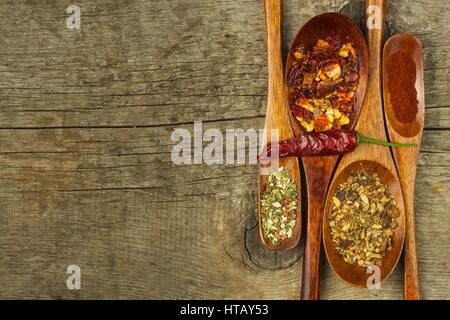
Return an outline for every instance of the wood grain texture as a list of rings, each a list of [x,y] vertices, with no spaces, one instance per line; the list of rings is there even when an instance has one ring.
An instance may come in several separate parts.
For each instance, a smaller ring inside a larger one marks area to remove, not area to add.
[[[79,0],[82,17],[80,32],[65,29],[66,4],[59,1],[1,0],[0,5],[0,173],[0,297],[5,298],[194,298],[299,299],[302,260],[299,247],[285,252],[271,252],[261,247],[257,232],[257,167],[248,165],[173,165],[170,159],[172,130],[181,127],[192,130],[192,121],[202,119],[206,128],[263,128],[267,89],[267,66],[262,2],[254,0],[224,0],[209,2],[198,0],[151,1],[139,0]],[[409,31],[420,39],[424,47],[426,119],[416,183],[417,244],[420,263],[421,294],[424,299],[447,299],[450,286],[448,239],[449,177],[450,143],[450,45],[448,41],[450,4],[443,0],[393,1],[389,7],[388,28],[391,34]],[[284,0],[283,48],[286,52],[299,27],[314,15],[327,11],[342,11],[362,22],[358,1],[338,0]],[[324,262],[321,280],[321,299],[402,299],[402,264],[397,268],[380,290],[351,288],[336,277]],[[82,290],[67,291],[65,269],[70,264],[79,264],[82,274]]]

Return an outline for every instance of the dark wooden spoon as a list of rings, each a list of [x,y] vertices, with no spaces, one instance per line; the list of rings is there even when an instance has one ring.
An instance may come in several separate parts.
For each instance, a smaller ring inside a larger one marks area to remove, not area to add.
[[[393,148],[394,159],[396,164],[403,193],[405,207],[406,229],[404,255],[405,259],[404,282],[404,296],[406,300],[416,300],[420,299],[418,263],[417,254],[415,232],[415,211],[414,206],[415,184],[418,156],[424,125],[424,94],[423,71],[423,54],[420,42],[417,38],[409,34],[399,34],[390,38],[385,44],[383,54],[383,87],[384,107],[388,132],[390,139],[397,142],[404,143],[414,143],[419,146],[416,148]],[[390,94],[388,88],[388,82],[390,78],[396,80],[396,74],[388,75],[386,65],[389,57],[399,51],[405,52],[415,63],[416,71],[415,87],[417,92],[417,109],[412,121],[404,122],[397,118],[390,100]]]
[[[301,299],[319,299],[320,292],[319,287],[319,265],[321,246],[321,219],[328,187],[338,156],[329,156],[325,157],[306,157],[302,158],[306,179],[308,199],[308,209],[303,270]],[[311,19],[301,28],[291,45],[286,66],[286,76],[294,61],[292,50],[302,43],[306,49],[315,45],[319,39],[323,39],[332,34],[339,35],[343,41],[353,42],[359,58],[359,83],[356,93],[356,100],[348,128],[352,130],[359,115],[364,97],[368,75],[368,53],[365,41],[358,27],[349,17],[336,13],[325,13]],[[295,135],[303,134],[302,126],[291,116]],[[292,95],[288,93],[288,100],[291,106],[294,102]]]
[[[292,248],[296,246],[300,240],[301,228],[301,191],[300,170],[298,158],[290,157],[272,161],[265,165],[260,163],[259,196],[259,227],[261,242],[268,248],[272,250],[283,250]],[[279,135],[278,139],[281,140],[292,138],[294,134],[291,124],[285,88],[283,73],[283,64],[281,54],[281,30],[282,0],[264,0],[266,24],[268,63],[268,95],[264,135],[261,150],[264,150],[269,143],[276,142],[271,140],[271,129],[278,130]],[[266,175],[262,174],[264,169],[269,170],[268,167],[273,168],[283,167],[288,171],[290,176],[296,184],[298,197],[297,198],[297,209],[296,224],[294,228],[292,236],[276,245],[269,242],[265,237],[262,225],[261,204],[261,197],[266,189]]]
[[[392,240],[392,250],[387,253],[383,260],[380,270],[380,281],[385,280],[394,269],[401,255],[405,233],[405,214],[402,193],[394,162],[389,148],[380,145],[360,144],[356,150],[342,157],[330,186],[325,206],[325,218],[323,222],[323,236],[325,252],[332,268],[340,278],[350,284],[361,287],[367,287],[367,281],[371,274],[367,269],[347,263],[335,249],[332,241],[331,230],[328,221],[331,215],[332,198],[340,184],[344,182],[351,173],[357,171],[364,171],[370,174],[377,173],[389,190],[396,201],[399,214],[397,221],[398,225],[394,232]],[[366,7],[367,19],[372,28],[367,31],[367,40],[370,59],[367,92],[356,128],[361,134],[381,140],[387,140],[384,124],[381,90],[381,51],[384,32],[384,19],[386,14],[387,0],[366,0]],[[380,19],[374,23],[373,19]]]

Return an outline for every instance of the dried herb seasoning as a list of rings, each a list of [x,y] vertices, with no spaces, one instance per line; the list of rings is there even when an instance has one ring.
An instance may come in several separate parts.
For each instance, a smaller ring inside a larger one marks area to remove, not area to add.
[[[337,35],[331,35],[323,39],[319,39],[313,47],[308,49],[301,45],[293,50],[294,61],[288,73],[287,80],[287,85],[293,100],[290,107],[293,114],[307,132],[320,132],[335,129],[345,128],[350,122],[354,103],[356,98],[355,94],[359,81],[359,69],[358,56],[353,43],[343,40]]]
[[[297,208],[297,194],[296,185],[286,170],[282,167],[268,176],[266,182],[266,189],[262,196],[261,203],[261,207],[262,225],[265,238],[270,242],[275,245],[291,237],[296,224]]]
[[[363,267],[376,266],[382,266],[382,260],[388,251],[392,250],[392,238],[397,224],[396,219],[399,215],[395,200],[380,178],[376,173],[357,172],[350,175],[338,188],[332,198],[332,214],[328,222],[331,229],[332,241],[335,248],[347,263]]]

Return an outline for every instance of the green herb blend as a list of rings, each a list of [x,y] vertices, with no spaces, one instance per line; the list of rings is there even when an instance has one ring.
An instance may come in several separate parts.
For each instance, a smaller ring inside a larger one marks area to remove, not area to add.
[[[270,242],[275,245],[279,244],[282,241],[292,237],[293,231],[296,224],[297,208],[297,194],[296,185],[289,175],[289,173],[282,167],[275,172],[268,176],[266,182],[266,189],[262,196],[261,202],[262,224],[265,238]]]

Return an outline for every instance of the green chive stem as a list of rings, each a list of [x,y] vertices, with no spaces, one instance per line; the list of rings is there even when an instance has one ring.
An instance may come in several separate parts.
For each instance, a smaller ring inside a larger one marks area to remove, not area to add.
[[[417,147],[417,144],[406,144],[398,143],[383,141],[368,137],[363,135],[356,131],[355,130],[358,140],[358,142],[366,143],[375,144],[386,146],[397,147]]]

